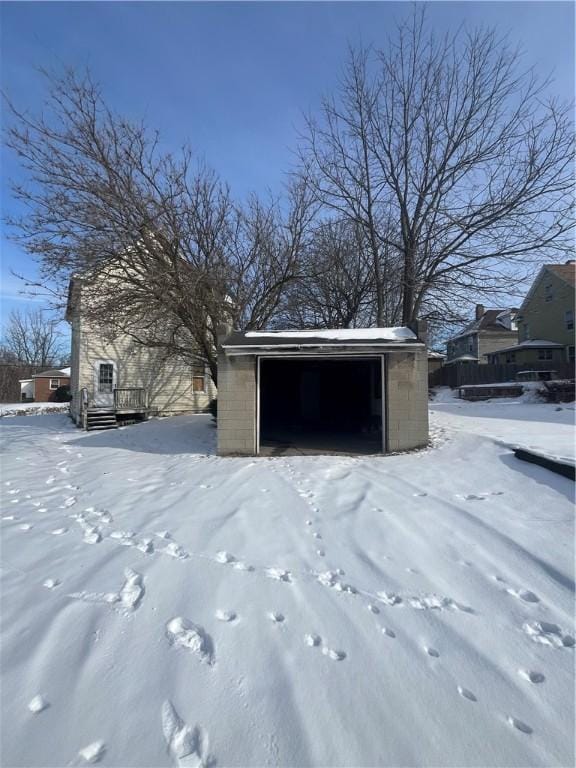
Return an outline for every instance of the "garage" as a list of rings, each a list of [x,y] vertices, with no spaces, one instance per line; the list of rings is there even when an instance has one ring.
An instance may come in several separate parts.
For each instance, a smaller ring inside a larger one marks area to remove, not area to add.
[[[351,358],[325,359],[312,357],[296,358],[264,358],[260,359],[259,372],[260,411],[259,416],[259,442],[261,455],[314,452],[377,453],[382,450],[382,361],[378,358]]]
[[[336,454],[356,455],[395,452],[420,447],[428,443],[428,422],[427,356],[424,324],[417,323],[412,327],[356,329],[267,331],[225,331],[219,338],[218,373],[218,454],[223,455],[261,455]]]

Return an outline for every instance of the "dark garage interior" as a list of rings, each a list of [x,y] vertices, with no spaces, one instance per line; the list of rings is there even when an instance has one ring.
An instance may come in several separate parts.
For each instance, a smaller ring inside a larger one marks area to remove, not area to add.
[[[308,359],[264,359],[260,359],[260,453],[264,455],[276,455],[284,453],[329,453],[364,454],[382,452],[382,384],[380,359],[352,358],[330,360]]]

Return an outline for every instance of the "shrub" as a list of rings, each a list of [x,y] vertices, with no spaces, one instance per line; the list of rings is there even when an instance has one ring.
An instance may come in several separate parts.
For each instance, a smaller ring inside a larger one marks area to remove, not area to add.
[[[54,392],[53,401],[62,403],[65,402],[71,402],[72,398],[69,385],[64,385],[57,388]]]

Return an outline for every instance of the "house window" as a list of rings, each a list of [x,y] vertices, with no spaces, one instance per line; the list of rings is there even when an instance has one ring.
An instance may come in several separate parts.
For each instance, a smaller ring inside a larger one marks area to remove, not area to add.
[[[528,323],[524,323],[523,326],[523,340],[529,340],[530,338],[530,334],[529,325]]]
[[[100,393],[112,393],[113,389],[113,364],[109,363],[101,363],[99,367],[98,389]]]
[[[473,352],[474,347],[473,342],[473,338],[471,337],[469,337],[468,342],[468,350],[470,353]]]
[[[575,360],[575,346],[569,346],[568,349],[568,358],[569,362],[574,362]]]
[[[574,314],[573,310],[567,310],[565,313],[565,326],[567,330],[573,330],[574,328]]]
[[[551,284],[547,284],[544,289],[545,301],[549,302],[553,300],[553,288]]]
[[[538,355],[538,360],[552,360],[553,358],[553,350],[551,349],[540,349]]]
[[[58,378],[52,378],[50,379],[49,388],[51,390],[55,390],[59,388],[60,384],[60,379]]]
[[[506,363],[514,363],[516,359],[515,354],[515,352],[511,352],[506,354]]]
[[[206,391],[205,382],[205,365],[193,365],[192,368],[192,388],[194,393],[203,393]]]

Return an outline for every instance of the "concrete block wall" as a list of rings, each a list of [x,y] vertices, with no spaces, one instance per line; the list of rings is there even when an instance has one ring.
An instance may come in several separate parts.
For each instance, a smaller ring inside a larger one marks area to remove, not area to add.
[[[218,361],[218,436],[218,455],[255,455],[257,447],[256,422],[256,356],[228,357],[220,350]]]
[[[415,353],[391,353],[387,355],[387,449],[391,452],[411,449],[424,446],[428,443],[428,370],[427,351]]]

